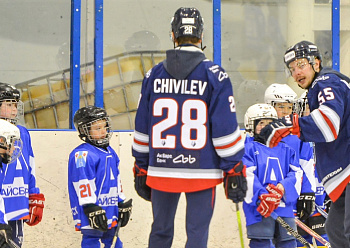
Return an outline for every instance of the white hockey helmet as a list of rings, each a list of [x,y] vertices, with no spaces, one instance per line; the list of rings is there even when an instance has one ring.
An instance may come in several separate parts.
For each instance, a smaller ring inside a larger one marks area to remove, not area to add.
[[[265,94],[264,99],[265,103],[269,104],[273,106],[276,104],[274,103],[281,102],[294,103],[297,98],[297,94],[286,84],[278,84],[274,83],[276,84],[272,84],[265,90]]]
[[[295,101],[293,109],[293,112],[297,114],[301,117],[304,116],[304,112],[306,111],[308,103],[307,95],[307,91],[304,91],[299,98]]]
[[[244,121],[245,130],[253,137],[254,135],[255,127],[257,123],[258,120],[265,119],[278,119],[277,113],[273,106],[272,106],[268,104],[254,104],[248,108],[245,114]]]
[[[12,124],[8,121],[1,119],[0,120],[0,155],[2,159],[2,162],[8,164],[13,162],[21,155],[22,147],[22,142],[20,138],[20,132],[18,128],[13,124]]]

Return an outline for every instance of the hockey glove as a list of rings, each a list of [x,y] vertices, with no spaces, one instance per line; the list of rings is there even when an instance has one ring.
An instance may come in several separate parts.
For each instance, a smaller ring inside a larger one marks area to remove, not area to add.
[[[118,205],[119,216],[118,217],[118,223],[119,221],[121,225],[119,226],[123,227],[126,226],[130,218],[132,209],[132,199],[130,199],[127,201],[119,202]]]
[[[106,214],[105,210],[100,207],[100,206],[93,204],[90,204],[83,206],[84,212],[87,217],[88,217],[90,226],[94,229],[96,229],[105,232],[108,230],[108,226]]]
[[[227,198],[227,199],[231,199],[234,203],[238,203],[244,200],[244,198],[246,195],[247,188],[246,171],[246,167],[241,161],[235,165],[233,169],[232,169],[228,172],[224,174],[224,184],[225,194]]]
[[[312,193],[301,193],[298,199],[297,204],[297,213],[299,218],[304,221],[305,220],[315,211],[315,193],[311,192]]]
[[[30,194],[29,197],[29,219],[26,223],[30,226],[33,226],[38,224],[42,219],[44,205],[45,199],[44,195],[41,193],[39,194]]]
[[[6,248],[10,247],[8,241],[8,239],[10,239],[12,235],[12,229],[10,225],[6,224],[0,224],[0,248]]]
[[[278,207],[283,196],[283,192],[276,186],[272,184],[269,184],[266,188],[270,194],[274,194],[278,198],[276,202],[276,208]]]
[[[298,118],[299,118],[297,114],[292,114],[284,117],[280,119],[274,121],[268,125],[265,126],[261,131],[258,138],[259,141],[263,141],[262,143],[271,148],[277,146],[277,145],[282,139],[283,138],[290,134],[296,135],[300,138],[300,130]]]
[[[133,169],[134,175],[134,183],[135,189],[138,195],[147,201],[151,201],[151,189],[150,187],[146,185],[147,173],[147,171],[141,168],[139,168],[135,163],[135,165]]]
[[[281,200],[274,194],[263,194],[259,196],[260,202],[259,206],[257,207],[257,211],[264,217],[266,218],[270,216],[273,211],[278,207],[277,202]]]

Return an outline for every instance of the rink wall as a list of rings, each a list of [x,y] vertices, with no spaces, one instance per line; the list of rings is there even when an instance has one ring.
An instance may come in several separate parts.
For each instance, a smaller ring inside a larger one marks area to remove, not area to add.
[[[69,153],[82,142],[79,138],[76,131],[30,131],[35,157],[37,184],[46,197],[43,219],[41,223],[36,226],[32,227],[25,225],[25,230],[24,247],[30,248],[34,247],[39,248],[49,247],[66,248],[80,248],[81,234],[75,231],[69,204],[67,181],[68,169],[67,171]],[[111,140],[111,145],[115,150],[120,158],[120,169],[124,192],[127,198],[133,198],[133,206],[132,219],[126,227],[121,229],[120,234],[126,248],[146,247],[152,221],[151,204],[140,198],[136,193],[134,186],[132,170],[134,160],[131,154],[131,148],[133,132],[115,132]],[[217,196],[214,214],[211,225],[210,232],[209,243],[208,247],[239,247],[239,238],[235,207],[233,203],[225,198],[222,185],[217,186]],[[186,241],[185,228],[185,197],[181,196],[175,222],[175,235],[173,248],[183,247]],[[241,210],[243,229],[245,233],[245,221],[243,211]]]

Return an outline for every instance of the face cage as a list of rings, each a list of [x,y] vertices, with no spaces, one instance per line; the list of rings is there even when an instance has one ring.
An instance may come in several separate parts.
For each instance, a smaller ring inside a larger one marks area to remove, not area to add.
[[[109,145],[109,142],[113,134],[111,126],[111,121],[109,117],[104,117],[92,121],[88,123],[81,125],[81,129],[82,133],[85,137],[88,140],[93,144],[97,146],[102,146]],[[93,138],[90,134],[90,130],[93,124],[100,120],[105,120],[106,122],[106,136],[105,138],[97,139]]]
[[[1,147],[5,148],[6,146],[6,154],[5,159],[8,161],[4,161],[8,164],[10,164],[16,161],[19,156],[21,155],[23,146],[23,143],[21,139],[17,139],[13,137],[12,139],[11,137],[9,144],[7,143],[1,143]]]
[[[307,99],[303,98],[305,99],[301,99],[294,103],[293,110],[293,112],[297,114],[301,117],[305,116],[304,115],[304,111],[305,113],[306,109],[308,102],[307,104]]]
[[[5,116],[0,113],[0,118],[6,120],[15,125],[17,124],[20,119],[24,117],[24,105],[22,101],[20,99],[19,101],[12,99],[3,99],[5,100],[0,100],[0,105],[1,107],[3,103],[7,103],[16,104],[17,112],[16,116],[14,117],[9,117],[5,115]],[[3,111],[8,112],[7,110],[7,106],[5,106],[4,108],[3,106]],[[12,110],[8,111],[11,112],[12,112]]]

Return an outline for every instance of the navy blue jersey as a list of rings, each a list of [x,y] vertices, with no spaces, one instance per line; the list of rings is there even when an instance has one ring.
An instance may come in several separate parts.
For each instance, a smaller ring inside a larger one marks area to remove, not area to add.
[[[83,143],[72,151],[69,156],[68,169],[68,186],[71,209],[75,224],[76,230],[87,229],[91,229],[88,219],[84,213],[83,209],[83,205],[90,204],[94,204],[100,206],[105,210],[108,221],[108,227],[111,228],[117,224],[118,212],[118,202],[125,200],[125,196],[122,192],[121,182],[119,176],[119,171],[118,167],[119,163],[119,158],[113,149],[109,145],[105,151],[105,149],[99,148],[87,143]]]
[[[23,145],[21,155],[17,159],[17,160],[10,164],[3,164],[4,175],[1,193],[4,200],[6,216],[8,220],[29,219],[29,194],[41,193],[39,189],[36,185],[35,169],[34,156],[32,148],[30,135],[27,129],[24,126],[16,125],[20,131],[20,135]]]
[[[301,134],[300,138],[305,141],[315,142],[315,150],[317,159],[316,164],[317,173],[321,179],[327,193],[334,202],[340,196],[350,180],[350,117],[350,89],[349,85],[350,79],[337,72],[327,69],[323,69],[312,83],[307,95],[311,114],[305,117],[299,118],[299,123],[301,130]]]
[[[259,201],[259,196],[262,194],[267,194],[266,186],[270,184],[276,185],[280,183],[284,186],[285,192],[279,206],[275,211],[280,217],[294,217],[293,208],[294,204],[299,196],[301,188],[302,172],[294,150],[281,141],[276,147],[270,148],[256,141],[251,141],[245,144],[245,153],[242,160],[247,167],[246,172],[247,176],[248,188],[243,207],[247,225],[251,225],[261,221],[263,217],[261,215],[256,209]]]
[[[240,161],[244,151],[244,144],[239,127],[236,120],[236,112],[231,81],[225,71],[219,66],[205,58],[203,53],[198,47],[190,46],[167,51],[167,59],[150,70],[146,75],[143,81],[140,100],[135,120],[135,128],[133,148],[133,155],[138,166],[148,171],[147,183],[150,187],[167,192],[191,192],[210,188],[222,182],[223,171],[229,171]],[[188,55],[188,61],[194,61],[186,66],[186,60],[178,64],[176,58],[187,58]],[[173,72],[180,68],[184,69],[177,74]]]

